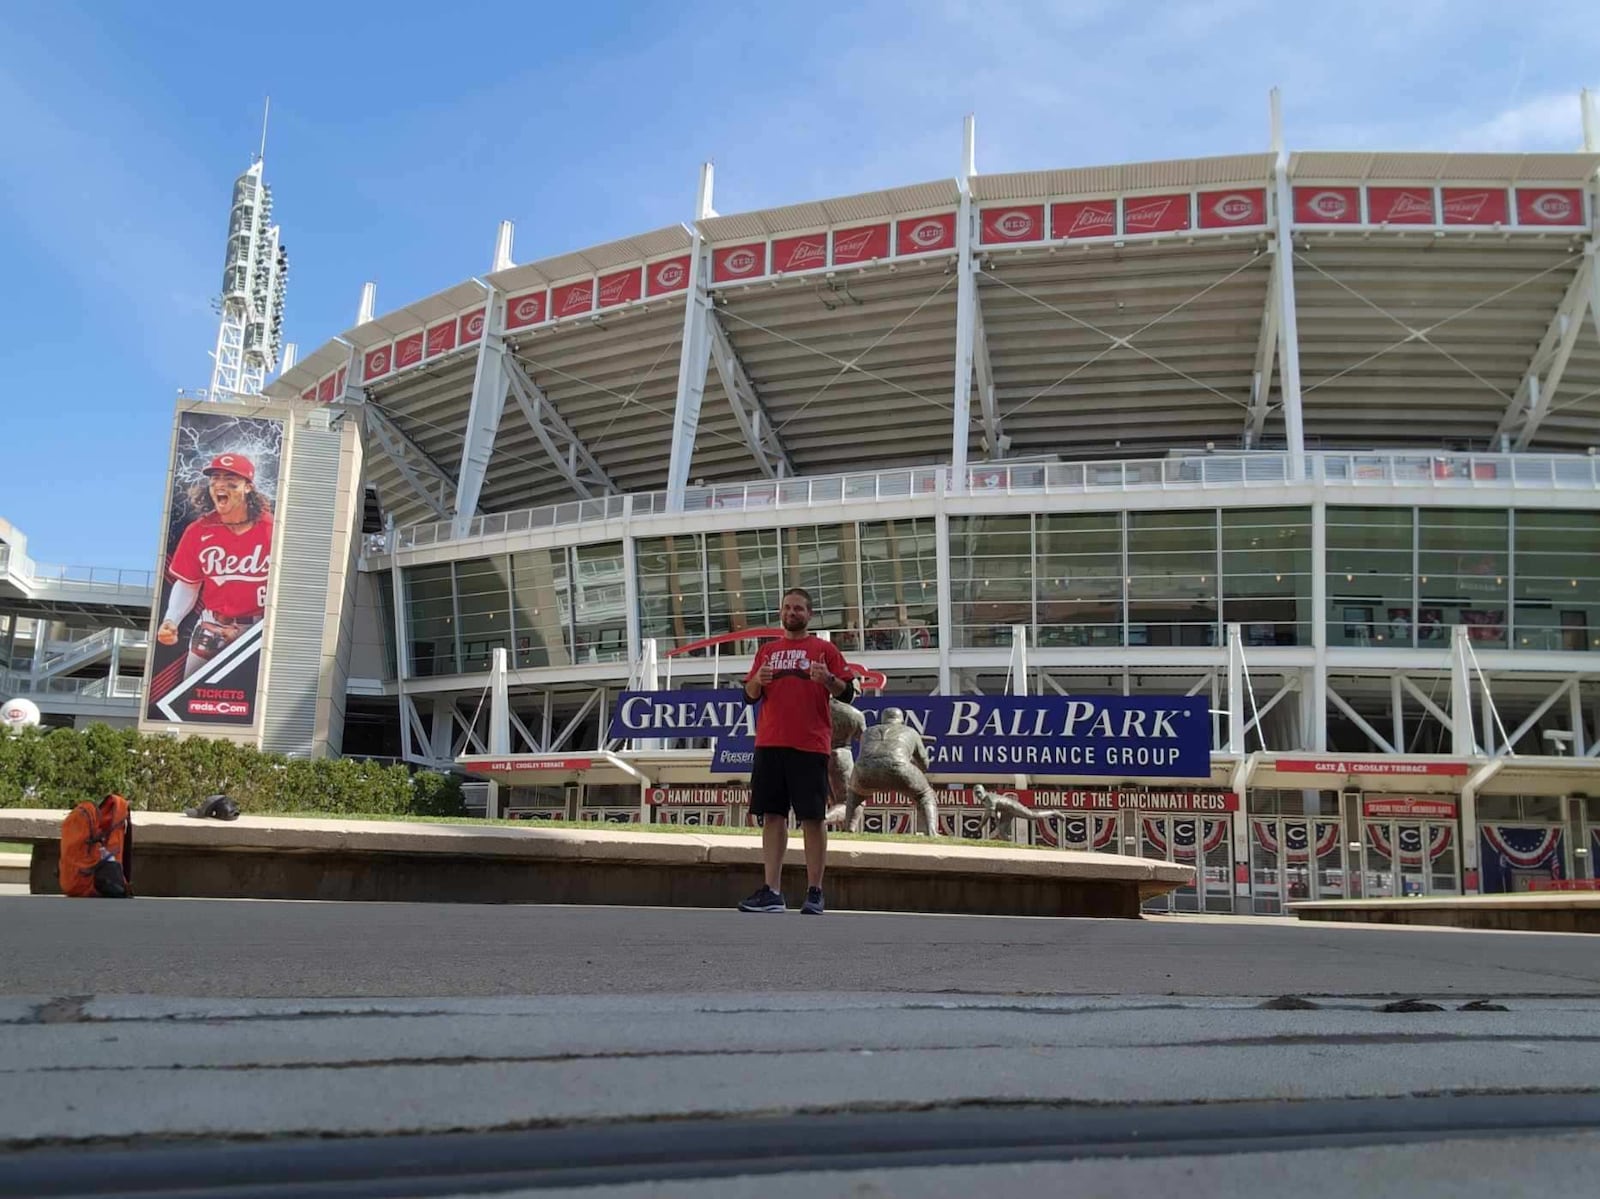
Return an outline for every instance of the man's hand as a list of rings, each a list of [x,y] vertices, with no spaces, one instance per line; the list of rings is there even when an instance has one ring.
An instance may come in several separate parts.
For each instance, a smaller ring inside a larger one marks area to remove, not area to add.
[[[810,680],[822,685],[826,688],[830,688],[831,673],[825,664],[821,662],[813,662],[810,667]]]
[[[763,689],[772,683],[774,676],[774,670],[769,661],[763,665],[756,675],[756,681]]]
[[[176,644],[178,637],[178,630],[176,624],[169,620],[164,620],[158,628],[156,635],[157,642],[162,645],[169,646]]]

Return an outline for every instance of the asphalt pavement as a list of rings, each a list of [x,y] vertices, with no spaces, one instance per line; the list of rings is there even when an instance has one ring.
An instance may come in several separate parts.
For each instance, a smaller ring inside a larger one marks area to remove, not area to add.
[[[55,996],[87,994],[268,997],[872,992],[1031,995],[1600,995],[1600,954],[1595,937],[1327,925],[1181,917],[1135,921],[830,913],[822,918],[712,910],[139,899],[127,904],[0,897],[0,995]]]

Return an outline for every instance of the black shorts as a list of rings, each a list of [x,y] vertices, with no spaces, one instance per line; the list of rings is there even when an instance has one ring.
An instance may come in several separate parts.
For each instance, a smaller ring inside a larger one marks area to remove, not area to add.
[[[783,747],[756,747],[751,778],[751,814],[758,816],[773,814],[786,816],[792,811],[799,821],[821,821],[825,819],[828,801],[828,773],[829,755]]]

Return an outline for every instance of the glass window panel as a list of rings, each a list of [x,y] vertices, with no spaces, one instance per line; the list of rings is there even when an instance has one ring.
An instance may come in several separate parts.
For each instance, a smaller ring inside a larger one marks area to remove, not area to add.
[[[462,670],[466,672],[485,671],[491,667],[493,648],[510,649],[509,561],[504,555],[490,558],[461,560],[454,564],[458,611],[460,620],[459,631]]]
[[[636,546],[639,580],[641,636],[656,638],[661,653],[706,638],[707,632],[704,543],[699,535],[640,540]]]
[[[522,551],[511,557],[512,580],[514,659],[518,667],[531,668],[570,665],[572,660],[569,625],[570,603],[567,549]]]
[[[624,661],[627,657],[626,586],[621,543],[600,544],[573,548],[570,566],[572,578],[572,623],[574,658],[578,662]]]
[[[443,563],[406,568],[403,573],[404,596],[406,609],[405,620],[409,646],[409,658],[412,675],[420,677],[458,673],[458,663],[454,621],[454,598],[451,564]]]
[[[930,518],[863,523],[859,527],[864,646],[868,649],[937,648],[937,552],[934,520]]]
[[[1600,650],[1600,522],[1591,511],[1517,511],[1514,516],[1515,648],[1574,652]]]

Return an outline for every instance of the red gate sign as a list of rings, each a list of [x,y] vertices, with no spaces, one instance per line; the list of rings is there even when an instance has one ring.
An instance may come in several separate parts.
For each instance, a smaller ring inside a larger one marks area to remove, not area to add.
[[[1469,773],[1468,763],[1404,760],[1357,761],[1331,758],[1319,759],[1281,758],[1275,762],[1276,773],[1295,773],[1341,775],[1415,775],[1464,776]]]
[[[1502,188],[1479,188],[1447,187],[1442,190],[1442,212],[1444,225],[1492,226],[1509,222],[1509,208],[1506,191]]]
[[[1190,228],[1190,197],[1188,193],[1128,198],[1123,199],[1123,229],[1125,234],[1131,235],[1182,231]]]
[[[506,329],[516,329],[531,326],[542,322],[546,316],[546,292],[541,291],[508,298],[506,306]]]
[[[642,295],[642,273],[639,267],[602,276],[598,282],[599,306],[603,308],[624,304],[639,300]]]
[[[458,344],[465,345],[478,340],[483,336],[485,320],[485,309],[480,308],[464,314],[459,318]]]
[[[833,236],[833,264],[843,265],[883,258],[889,256],[890,242],[890,226],[886,223],[874,225],[835,230]]]
[[[551,315],[557,319],[579,315],[591,311],[594,306],[594,280],[592,279],[552,289],[551,296]]]
[[[1535,188],[1517,188],[1516,193],[1517,218],[1520,225],[1548,226],[1578,226],[1584,223],[1583,193],[1580,189]]]
[[[897,251],[900,255],[911,255],[954,248],[956,240],[955,213],[899,219],[898,224]]]
[[[423,356],[424,336],[422,331],[397,340],[394,350],[394,369],[403,369],[420,362]]]
[[[1296,224],[1318,225],[1335,224],[1358,224],[1361,220],[1359,189],[1354,187],[1300,186],[1293,189],[1294,220]]]
[[[1261,226],[1266,223],[1267,206],[1265,189],[1231,189],[1233,190],[1203,192],[1198,195],[1199,223],[1200,228],[1223,228]]]
[[[595,763],[590,757],[568,757],[554,758],[541,756],[490,760],[466,765],[464,769],[471,773],[510,773],[528,771],[582,771],[591,768]]]
[[[647,268],[647,295],[654,296],[686,290],[689,284],[690,264],[690,256],[682,256],[652,264]]]
[[[1045,240],[1044,205],[1019,205],[984,209],[980,216],[980,243],[986,245],[1019,242],[1032,242]]]
[[[426,333],[426,352],[429,357],[447,352],[456,346],[457,322],[453,319],[429,328]]]
[[[1426,187],[1370,187],[1368,191],[1368,219],[1371,224],[1437,224],[1433,189]]]
[[[827,235],[824,231],[801,236],[777,239],[772,244],[772,273],[795,272],[823,268],[827,265]]]
[[[1051,206],[1052,238],[1059,240],[1065,240],[1115,236],[1116,232],[1116,202],[1113,198],[1057,203]]]
[[[759,242],[717,249],[712,253],[713,266],[712,277],[714,282],[726,282],[758,277],[765,273],[767,245]]]
[[[1454,819],[1458,813],[1454,799],[1396,796],[1374,799],[1364,799],[1362,807],[1363,818],[1442,819]]]
[[[392,347],[386,344],[365,352],[363,363],[363,381],[370,381],[388,374],[392,368]]]

